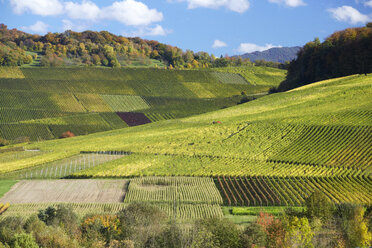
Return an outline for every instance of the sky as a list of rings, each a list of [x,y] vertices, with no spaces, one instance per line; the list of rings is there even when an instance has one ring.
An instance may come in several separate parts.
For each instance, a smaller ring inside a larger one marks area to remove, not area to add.
[[[0,0],[0,23],[4,23],[9,29],[16,28],[26,32],[44,35],[48,32],[63,32],[67,30],[80,31],[89,30],[100,31],[105,30],[117,35],[155,40],[178,47],[184,50],[203,51],[217,55],[237,55],[249,52],[266,50],[273,47],[302,46],[317,37],[323,40],[336,31],[351,27],[363,26],[368,22],[372,22],[372,0]]]

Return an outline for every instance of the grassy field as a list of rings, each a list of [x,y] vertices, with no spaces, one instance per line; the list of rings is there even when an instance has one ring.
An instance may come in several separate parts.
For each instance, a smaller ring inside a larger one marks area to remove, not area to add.
[[[152,122],[168,119],[185,117],[236,105],[241,99],[241,92],[248,94],[263,94],[267,93],[267,88],[248,84],[243,77],[237,74],[225,72],[213,72],[209,70],[172,70],[144,68],[111,69],[105,68],[44,68],[30,66],[32,67],[0,67],[0,137],[9,140],[15,140],[20,137],[27,137],[32,141],[58,138],[63,132],[70,131],[77,135],[81,135],[127,127],[127,123],[119,118],[121,124],[118,124],[118,118],[114,112],[139,112],[147,115],[166,116],[166,118],[150,118]],[[222,75],[216,78],[215,74]]]
[[[17,181],[15,180],[0,180],[0,197],[1,197],[10,190],[13,185],[17,183]]]

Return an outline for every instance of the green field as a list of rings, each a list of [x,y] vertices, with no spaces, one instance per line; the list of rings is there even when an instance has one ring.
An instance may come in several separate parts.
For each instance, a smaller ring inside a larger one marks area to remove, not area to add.
[[[152,87],[158,88],[160,81],[155,81],[151,87],[144,88],[141,95],[136,93],[128,94],[130,88],[137,93],[139,88],[131,87],[123,88],[126,94],[118,95],[108,91],[69,93],[85,111],[77,114],[75,107],[64,107],[62,100],[58,103],[52,92],[27,93],[19,89],[16,94],[46,95],[51,96],[44,103],[45,109],[32,110],[28,115],[20,110],[13,112],[19,115],[11,122],[2,124],[7,131],[2,133],[7,137],[16,129],[25,136],[34,128],[40,134],[50,135],[51,140],[68,127],[79,135],[99,130],[103,132],[66,139],[34,142],[29,144],[15,145],[20,150],[11,150],[6,147],[0,148],[0,171],[2,180],[77,178],[129,178],[130,182],[123,203],[107,205],[77,203],[72,206],[80,216],[90,213],[113,214],[130,203],[147,202],[165,211],[171,220],[175,218],[184,224],[199,218],[222,216],[242,225],[255,221],[261,209],[279,216],[285,207],[296,207],[300,212],[307,197],[317,190],[321,190],[327,198],[335,203],[349,202],[367,205],[372,203],[372,156],[371,152],[372,104],[372,76],[352,76],[320,82],[287,92],[269,95],[241,105],[233,104],[235,97],[224,98],[211,86],[215,77],[207,77],[208,73],[200,72],[200,82],[186,80],[187,72],[178,74],[172,71],[168,77],[174,80],[184,80],[172,89],[175,95],[171,97],[159,90],[149,97]],[[141,111],[154,123],[130,128],[112,111],[125,111],[136,108]],[[26,217],[49,205],[44,203],[36,204],[13,204],[2,216],[13,216],[22,213]],[[236,87],[254,87],[252,82],[235,84],[220,82],[221,88],[232,85]],[[12,120],[10,105],[3,109],[4,120]],[[30,102],[18,103],[22,106],[32,106],[43,97],[37,97]],[[227,102],[234,107],[216,110],[215,106],[223,106]],[[23,73],[26,77],[33,73],[32,69]],[[183,93],[176,88],[182,86],[186,89]],[[70,75],[78,80],[80,73]],[[118,76],[129,77],[119,71]],[[54,102],[56,109],[47,104]],[[140,80],[138,85],[146,85]],[[200,115],[204,111],[210,111]]]
[[[334,202],[349,202],[370,204],[372,199],[371,156],[371,143],[370,134],[372,123],[372,103],[369,97],[372,93],[372,76],[360,76],[356,75],[317,83],[288,92],[266,96],[252,102],[221,110],[187,118],[170,120],[127,129],[116,130],[68,139],[34,143],[25,146],[28,150],[37,148],[46,153],[39,156],[24,157],[18,160],[5,161],[0,167],[0,172],[7,173],[16,170],[26,170],[65,159],[85,151],[98,153],[111,151],[122,152],[130,152],[130,155],[106,162],[97,166],[71,171],[71,177],[85,177],[108,178],[142,176],[193,176],[214,177],[225,205],[266,206],[301,206],[306,198],[316,189],[320,189]],[[250,183],[239,184],[240,177],[246,177]],[[153,102],[146,99],[150,106]]]
[[[173,70],[142,68],[110,69],[106,68],[44,68],[32,67],[0,67],[0,137],[12,141],[20,137],[27,137],[32,141],[58,138],[63,132],[70,131],[77,135],[82,135],[127,127],[126,123],[116,116],[115,112],[138,112],[146,114],[152,122],[190,116],[236,105],[240,101],[242,92],[249,94],[265,94],[269,88],[258,85],[251,85],[241,76],[235,73],[219,72],[214,72],[210,70]],[[281,70],[283,80],[285,71]],[[277,82],[266,83],[278,85]]]
[[[18,181],[15,180],[0,180],[0,198],[7,192],[8,192],[13,185]]]

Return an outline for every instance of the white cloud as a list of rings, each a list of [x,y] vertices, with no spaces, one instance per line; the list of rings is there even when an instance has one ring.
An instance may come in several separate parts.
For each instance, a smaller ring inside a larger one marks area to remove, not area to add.
[[[73,19],[93,20],[93,21],[97,19],[98,18],[100,14],[100,10],[98,6],[94,3],[90,1],[84,0],[83,0],[81,4],[72,2],[66,2],[65,5],[65,11],[68,16]]]
[[[365,1],[364,4],[365,6],[372,7],[372,0],[367,0],[369,1]]]
[[[265,44],[265,46],[261,46],[251,43],[241,43],[237,51],[241,53],[249,53],[257,51],[263,51],[267,50],[271,48],[277,47],[281,47],[282,46],[277,46],[270,44]]]
[[[43,34],[47,33],[48,25],[41,21],[37,21],[35,24],[28,26],[24,26],[20,28],[21,30],[30,31],[35,32],[33,33]]]
[[[365,23],[371,20],[371,17],[361,13],[356,9],[350,6],[343,6],[341,7],[329,9],[328,10],[332,15],[332,17],[338,21],[342,21],[345,22],[352,24],[363,23]]]
[[[18,14],[22,14],[26,12],[30,12],[36,15],[47,16],[57,15],[62,14],[64,10],[63,6],[59,0],[10,0],[10,3],[12,7],[14,13]]]
[[[227,44],[224,42],[219,40],[215,40],[212,46],[212,48],[218,49],[217,48],[227,47]]]
[[[250,4],[249,0],[167,0],[170,2],[175,2],[173,1],[182,2],[187,2],[188,4],[188,8],[190,9],[199,8],[199,7],[215,9],[222,7],[224,7],[230,10],[235,12],[242,13],[248,10],[250,6]]]
[[[286,6],[293,7],[303,6],[307,4],[302,0],[269,0],[270,3],[274,3],[288,5]]]
[[[79,32],[86,30],[88,27],[86,25],[77,23],[67,19],[63,19],[62,21],[63,25],[63,29],[64,31],[69,30],[71,30]]]
[[[66,19],[62,21],[64,29],[73,29],[78,31],[87,25],[81,25],[74,23],[71,20],[83,20],[94,22],[105,20],[114,20],[129,26],[134,26],[138,27],[141,34],[152,35],[165,35],[167,32],[159,25],[154,27],[150,27],[153,23],[163,21],[163,13],[155,9],[151,9],[145,4],[139,1],[133,0],[121,0],[113,2],[111,5],[101,8],[98,7],[95,3],[90,0],[81,0],[81,2],[57,0],[10,0],[13,11],[18,14],[22,14],[26,12],[30,12],[36,15],[47,16],[55,16],[63,14],[67,16],[70,20]],[[243,0],[234,0],[237,1],[245,1]]]
[[[107,19],[111,19],[116,20],[126,25],[133,26],[149,25],[154,22],[162,21],[163,17],[163,14],[155,9],[149,9],[147,5],[143,4],[142,2],[138,2],[134,0],[124,0],[126,1],[115,2],[110,6],[103,8],[101,14],[101,18]]]
[[[140,37],[147,36],[164,36],[172,32],[170,30],[166,30],[160,25],[158,24],[154,27],[147,27],[149,26],[139,27],[137,31],[126,33],[128,32],[124,32],[122,35],[130,37],[135,37],[142,36]]]

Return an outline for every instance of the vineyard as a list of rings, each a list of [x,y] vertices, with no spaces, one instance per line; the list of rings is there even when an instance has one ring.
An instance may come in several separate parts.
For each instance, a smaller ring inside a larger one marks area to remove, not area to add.
[[[188,204],[183,204],[176,207],[172,204],[152,204],[156,207],[168,214],[169,218],[180,220],[184,222],[187,222],[203,218],[214,217],[223,217],[223,214],[219,205],[206,205],[202,204],[198,205]],[[80,217],[93,214],[96,215],[116,215],[120,210],[124,209],[127,205],[122,203],[62,203],[68,207],[71,207],[74,212]],[[22,204],[12,204],[4,213],[0,215],[0,219],[12,216],[19,216],[26,219],[32,215],[37,214],[39,210],[52,206],[57,207],[60,203],[26,203]]]
[[[103,109],[104,104],[112,109],[103,96],[110,96],[112,100],[131,99],[144,109],[133,112],[83,112],[81,120],[72,113],[59,115],[51,109],[32,111],[29,115],[45,115],[41,120],[18,118],[18,121],[1,125],[34,125],[39,127],[39,133],[44,132],[54,136],[58,126],[72,126],[76,122],[83,126],[95,125],[105,127],[109,131],[67,139],[45,141],[16,145],[10,149],[0,147],[0,166],[1,178],[6,179],[44,179],[57,178],[95,178],[100,180],[110,178],[130,180],[122,205],[138,202],[148,202],[166,211],[170,217],[182,220],[213,216],[222,216],[221,206],[264,207],[303,206],[306,198],[317,190],[321,191],[334,203],[352,202],[367,205],[372,203],[372,156],[371,151],[372,103],[370,97],[372,93],[372,76],[353,76],[316,83],[288,92],[268,95],[247,103],[213,112],[213,105],[223,106],[222,98],[206,98],[218,95],[209,86],[217,79],[206,72],[200,73],[201,81],[196,81],[191,77],[186,80],[188,72],[182,72],[184,77],[177,87],[188,87],[182,98],[162,96],[153,96],[124,94],[118,97],[110,92],[93,92],[76,94],[76,102],[86,109]],[[254,82],[239,84],[222,83],[219,78],[217,85],[239,87],[254,87]],[[110,130],[110,126],[132,126],[161,120],[167,121],[117,130]],[[172,71],[168,78],[179,82],[181,76]],[[3,214],[9,214],[19,205],[9,200],[11,207]],[[203,110],[212,111],[201,115],[187,117],[187,113],[197,113]],[[34,212],[37,207],[32,205],[23,205]],[[160,82],[156,78],[146,90]],[[88,94],[84,104],[80,94]],[[10,119],[10,112],[4,111],[7,115],[3,119]],[[69,76],[78,78],[80,68],[77,73]],[[26,78],[34,71],[24,72]],[[199,99],[194,94],[199,89],[205,89],[199,91]],[[269,86],[257,83],[260,88]],[[118,73],[125,79],[128,75]],[[98,69],[97,78],[102,76]],[[125,105],[117,105],[118,110]],[[92,104],[99,98],[96,105]],[[181,116],[187,118],[175,119]]]
[[[146,178],[131,179],[127,190],[128,181],[124,180],[53,180],[42,181],[36,180],[21,181],[14,186],[6,195],[0,198],[0,202],[9,202],[12,204],[0,205],[0,209],[4,206],[4,213],[0,216],[3,218],[9,216],[18,216],[27,217],[49,206],[56,206],[61,203],[72,207],[80,217],[89,214],[115,214],[129,204],[136,202],[146,202],[158,208],[167,213],[170,218],[188,222],[189,221],[209,217],[223,217],[221,207],[222,199],[212,179],[210,178],[168,178],[146,177]],[[124,203],[118,203],[123,201],[125,195]]]
[[[268,90],[258,86],[253,86],[242,82],[243,78],[237,74],[221,73],[220,79],[213,74],[217,74],[208,70],[194,70],[135,69],[79,68],[31,68],[1,67],[0,72],[0,137],[13,141],[20,137],[28,137],[31,141],[42,140],[48,140],[58,138],[63,132],[70,131],[77,135],[106,131],[153,122],[204,113],[235,105],[240,101],[239,96],[242,91],[253,94],[264,93]],[[133,121],[131,117],[128,124],[122,117],[119,125],[120,115],[115,117],[115,112],[134,112],[151,117],[144,121]]]
[[[371,192],[372,183],[371,179],[348,177],[329,177],[325,178],[319,177],[289,177],[285,178],[277,177],[226,177],[222,176],[215,179],[216,185],[219,189],[224,199],[224,204],[231,206],[301,206],[305,204],[305,199],[311,195],[314,191],[319,190],[323,191],[330,200],[337,203],[346,202],[351,202],[365,204],[371,204],[372,200],[372,190]]]
[[[211,178],[183,177],[141,177],[132,179],[129,186],[127,195],[124,201],[125,203],[138,202],[170,203],[175,203],[173,202],[181,203],[204,204],[218,205],[222,204],[222,199]]]
[[[108,162],[119,159],[127,154],[123,152],[92,152],[92,153],[76,155],[53,161],[44,163],[38,166],[35,166],[6,173],[0,175],[0,178],[13,179],[53,179],[64,178],[83,170],[87,170]],[[14,155],[6,157],[6,152],[4,156],[0,156],[0,160],[4,158],[6,162],[16,161],[16,159],[37,156],[42,156],[43,153],[39,151],[32,152],[19,152]],[[24,153],[29,153],[28,156],[22,155]]]
[[[40,210],[45,209],[50,206],[56,207],[61,204],[65,205],[72,208],[75,213],[80,217],[84,217],[85,215],[94,214],[100,214],[104,215],[109,214],[115,214],[126,207],[123,203],[24,203],[22,204],[13,204],[2,214],[0,215],[0,219],[13,216],[18,216],[22,217],[26,219],[32,215],[37,214]]]
[[[282,77],[286,75],[283,72],[283,70],[273,68],[269,68],[257,67],[252,65],[245,67],[237,67],[215,68],[211,69],[219,73],[213,75],[221,75],[229,73],[234,74],[237,76],[240,76],[244,78],[247,83],[254,85],[258,85],[273,86],[278,83],[282,82]],[[238,78],[236,82],[240,82]]]

